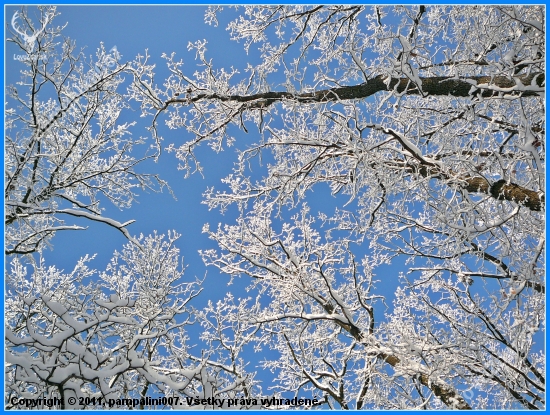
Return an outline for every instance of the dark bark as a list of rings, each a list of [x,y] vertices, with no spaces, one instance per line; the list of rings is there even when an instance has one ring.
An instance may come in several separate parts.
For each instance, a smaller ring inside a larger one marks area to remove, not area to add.
[[[430,389],[444,404],[453,409],[466,410],[471,410],[472,408],[454,388],[440,384],[436,381],[431,381],[427,374],[419,372],[418,377],[422,385]],[[366,337],[359,328],[352,324],[347,324],[337,320],[333,321],[353,336],[354,339],[360,344],[364,342]],[[379,359],[387,363],[393,367],[397,367],[400,363],[400,359],[396,356],[380,352],[375,356]],[[330,314],[337,313],[334,308],[329,302],[321,305]]]
[[[534,211],[541,211],[544,200],[544,196],[513,183],[509,183],[504,179],[499,180],[490,187],[490,194],[495,198],[499,200],[509,200],[525,206]]]
[[[529,189],[525,188],[514,183],[510,183],[503,179],[501,179],[491,185],[484,177],[468,177],[463,179],[465,183],[464,189],[472,193],[482,193],[487,194],[498,200],[505,200],[514,202],[526,207],[533,211],[541,211],[544,203],[544,195]]]
[[[175,104],[187,104],[204,100],[217,100],[225,102],[231,102],[248,103],[247,109],[266,108],[272,104],[286,99],[306,103],[326,102],[342,100],[364,99],[378,92],[396,89],[397,92],[415,95],[420,93],[416,85],[407,78],[393,79],[388,82],[384,75],[379,75],[362,84],[328,89],[309,93],[294,94],[286,91],[274,91],[249,95],[198,94],[187,98],[173,98],[165,102],[165,107]],[[421,77],[423,95],[465,97],[480,95],[486,97],[496,96],[500,93],[486,88],[488,86],[502,88],[511,88],[517,85],[514,80],[503,76],[476,76],[462,79],[457,79],[449,77]],[[543,86],[545,78],[543,72],[519,77],[524,86],[529,86],[534,82],[539,87]],[[525,96],[538,96],[539,92],[529,91],[518,91],[514,94]],[[484,85],[477,89],[478,85]]]
[[[431,382],[427,374],[420,374],[419,379],[421,384],[432,390],[434,394],[446,404],[450,408],[462,410],[470,410],[472,409],[468,403],[454,390],[445,386],[440,385],[435,382]],[[394,367],[399,366],[400,360],[396,356],[380,353],[378,357]]]
[[[425,386],[432,390],[432,392],[450,408],[462,410],[472,410],[471,406],[453,389],[440,385],[435,382],[430,382],[428,375],[422,373],[419,377],[420,382]],[[394,367],[398,366],[400,362],[399,358],[393,355],[388,355],[384,353],[380,353],[377,357]]]
[[[517,203],[533,211],[542,211],[545,200],[544,194],[523,187],[514,183],[510,183],[503,179],[501,179],[492,184],[482,176],[468,176],[453,178],[448,174],[445,174],[436,167],[429,165],[422,165],[417,170],[422,176],[456,181],[460,185],[468,192],[473,193],[483,193],[489,195],[498,200],[505,200]]]

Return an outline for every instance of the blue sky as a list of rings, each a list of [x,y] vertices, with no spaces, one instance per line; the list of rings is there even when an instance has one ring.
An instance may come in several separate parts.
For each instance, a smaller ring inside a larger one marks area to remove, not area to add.
[[[56,24],[68,23],[63,34],[76,41],[78,49],[84,47],[86,55],[93,55],[101,41],[109,51],[114,45],[122,56],[122,61],[130,60],[147,49],[152,61],[157,63],[157,82],[161,83],[168,74],[160,55],[174,52],[185,61],[184,71],[191,74],[195,69],[194,54],[187,51],[188,42],[203,39],[209,39],[208,53],[217,67],[231,67],[244,68],[246,63],[258,58],[256,54],[247,55],[240,44],[230,40],[225,28],[235,15],[234,10],[227,10],[220,15],[220,25],[216,27],[206,25],[203,18],[204,6],[59,6]],[[204,168],[203,176],[196,174],[184,180],[184,172],[177,170],[178,161],[173,154],[163,153],[158,164],[150,161],[143,164],[140,170],[157,173],[170,184],[176,200],[166,190],[162,193],[140,193],[137,203],[127,210],[120,210],[104,202],[105,215],[123,222],[133,219],[137,221],[127,228],[132,235],[149,234],[156,230],[161,234],[173,229],[183,235],[177,244],[187,265],[186,278],[193,280],[195,276],[201,278],[207,273],[204,293],[193,302],[197,308],[209,299],[220,299],[229,288],[235,292],[249,283],[243,278],[231,287],[227,287],[228,277],[220,274],[213,268],[206,269],[197,251],[217,247],[201,230],[205,222],[211,223],[211,230],[220,222],[232,224],[237,212],[231,209],[222,217],[218,211],[209,211],[206,205],[201,204],[203,192],[210,186],[221,187],[220,180],[230,173],[236,159],[233,147],[217,155],[204,145],[197,153]],[[90,266],[103,271],[114,250],[120,250],[127,241],[118,230],[101,224],[80,222],[90,228],[85,231],[58,233],[52,240],[53,249],[44,253],[47,263],[69,271],[78,259],[86,254],[98,254]],[[404,269],[403,260],[398,260],[394,266],[376,269],[377,279],[390,283],[381,284],[378,292],[386,297],[387,305],[391,305],[399,271]],[[309,195],[308,202],[312,207],[312,213],[321,208],[329,215],[335,207],[343,205],[345,201],[331,197],[327,187],[319,187]],[[16,47],[10,43],[6,45],[6,85],[17,81],[23,64],[13,59]],[[134,104],[135,110],[124,114],[122,119],[139,121],[132,133],[135,137],[148,136],[149,119],[139,119],[139,108]],[[171,143],[179,144],[190,139],[190,135],[183,130],[171,131],[161,126],[161,134],[165,139],[163,147]],[[237,136],[241,141],[237,146],[259,139],[253,129],[248,136],[243,133]],[[4,10],[7,24],[17,8],[10,6]]]

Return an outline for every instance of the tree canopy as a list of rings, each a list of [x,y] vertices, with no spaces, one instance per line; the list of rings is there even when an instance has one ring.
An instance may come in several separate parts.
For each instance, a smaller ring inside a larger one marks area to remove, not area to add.
[[[59,41],[63,29],[52,24],[56,8],[41,7],[40,32],[22,10],[21,22],[11,38],[28,57],[21,84],[8,87],[5,150],[5,251],[12,263],[7,272],[7,291],[13,295],[6,304],[7,398],[28,393],[66,397],[145,397],[154,392],[184,398],[247,398],[271,395],[319,398],[315,407],[345,409],[540,409],[545,407],[544,325],[545,307],[545,107],[545,23],[543,6],[271,6],[236,7],[227,31],[250,55],[250,60],[224,70],[208,54],[208,41],[188,42],[200,68],[191,74],[176,53],[162,55],[171,75],[159,81],[155,72],[162,59],[145,54],[127,62],[102,46],[92,62],[77,52],[71,40]],[[104,216],[99,199],[129,208],[139,188],[161,190],[167,185],[156,172],[144,173],[136,166],[146,159],[176,156],[187,176],[203,170],[197,148],[206,143],[217,157],[234,157],[222,150],[235,146],[234,171],[203,194],[209,209],[238,211],[237,221],[202,228],[219,248],[199,250],[204,262],[229,278],[248,278],[247,292],[227,296],[201,310],[190,305],[202,282],[185,280],[175,244],[179,234],[131,236],[127,225]],[[104,272],[90,271],[84,257],[69,274],[45,265],[39,255],[57,231],[82,229],[66,222],[71,215],[116,227],[130,240]],[[149,123],[151,137],[136,139],[129,133],[135,123],[118,121],[121,109],[138,106]],[[315,190],[334,200],[338,207],[331,213],[316,210]],[[201,324],[202,356],[190,348],[191,325]],[[217,26],[222,7],[207,7],[204,22]],[[387,264],[404,264],[399,275],[384,275]],[[257,363],[245,350],[270,351]],[[394,287],[393,296],[382,294],[381,285]],[[244,401],[243,408],[268,406]],[[160,123],[175,131],[161,134]]]

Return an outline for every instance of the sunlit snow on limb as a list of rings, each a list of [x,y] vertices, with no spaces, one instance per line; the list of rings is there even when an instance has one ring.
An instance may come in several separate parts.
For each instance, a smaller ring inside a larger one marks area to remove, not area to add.
[[[71,272],[66,273],[54,267],[47,267],[42,259],[37,262],[28,262],[16,257],[11,262],[7,276],[6,331],[6,387],[10,396],[22,396],[32,390],[37,394],[61,397],[65,406],[57,409],[82,409],[80,398],[117,399],[124,395],[127,382],[135,383],[136,397],[140,397],[137,388],[172,396],[200,398],[232,396],[231,392],[252,386],[251,378],[245,373],[240,377],[233,376],[241,367],[239,362],[229,360],[212,348],[208,356],[193,356],[185,328],[200,321],[200,314],[188,303],[202,291],[201,281],[184,281],[182,261],[174,244],[180,235],[171,231],[167,238],[163,235],[141,236],[136,238],[141,248],[130,242],[120,252],[115,252],[105,271],[99,272],[87,266],[93,257],[83,257]],[[68,399],[73,393],[77,399],[73,405],[67,405]]]

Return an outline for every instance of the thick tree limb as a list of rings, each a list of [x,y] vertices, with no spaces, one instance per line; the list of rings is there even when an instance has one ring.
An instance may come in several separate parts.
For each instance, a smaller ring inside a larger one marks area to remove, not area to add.
[[[422,373],[419,377],[420,382],[425,386],[432,390],[433,393],[439,398],[449,407],[462,410],[472,410],[470,406],[455,390],[439,384],[436,382],[431,382],[428,375]],[[378,358],[383,360],[395,368],[401,361],[396,356],[379,353]]]
[[[401,134],[390,128],[383,128],[377,125],[369,126],[390,135],[394,137],[411,156],[421,164],[417,169],[412,168],[424,177],[444,179],[458,184],[467,191],[471,193],[483,193],[489,195],[498,200],[504,200],[511,201],[528,208],[533,211],[541,211],[544,203],[544,194],[531,190],[505,180],[501,179],[492,184],[488,180],[481,176],[459,175],[452,172],[444,172],[441,168],[441,162],[424,156]]]
[[[466,402],[464,398],[458,394],[456,390],[453,388],[430,379],[426,373],[419,372],[418,377],[422,385],[423,385],[430,389],[444,404],[453,409],[468,410],[472,409],[470,405]],[[357,342],[364,343],[366,337],[359,328],[351,324],[344,323],[338,320],[332,320],[338,325],[352,335]],[[393,367],[397,367],[401,361],[397,356],[387,354],[383,352],[376,353],[377,358],[387,363]],[[327,312],[331,314],[336,313],[333,306],[326,302],[323,306]]]
[[[218,100],[224,102],[231,102],[248,103],[246,109],[265,108],[274,103],[287,99],[304,103],[327,102],[340,100],[363,99],[382,91],[395,90],[399,93],[405,93],[413,95],[420,94],[419,90],[408,78],[392,79],[388,81],[386,76],[379,75],[362,84],[328,89],[309,93],[294,94],[286,91],[277,91],[246,95],[226,95],[215,93],[206,93],[184,98],[175,97],[165,102],[164,108],[176,104],[188,104],[205,100]],[[422,85],[422,93],[426,95],[441,96],[467,97],[479,94],[484,97],[496,96],[500,93],[515,93],[522,96],[537,96],[544,92],[545,73],[538,73],[525,76],[519,76],[514,79],[502,76],[478,76],[460,79],[448,77],[421,77]],[[532,90],[523,90],[524,87],[532,87]]]
[[[453,179],[469,193],[483,193],[489,195],[498,200],[505,200],[513,202],[526,207],[533,211],[541,211],[545,202],[544,194],[523,187],[514,183],[501,179],[492,184],[488,180],[481,176],[460,176]],[[444,174],[438,167],[423,165],[417,170],[422,176],[427,177],[450,179],[452,178],[448,174]]]

